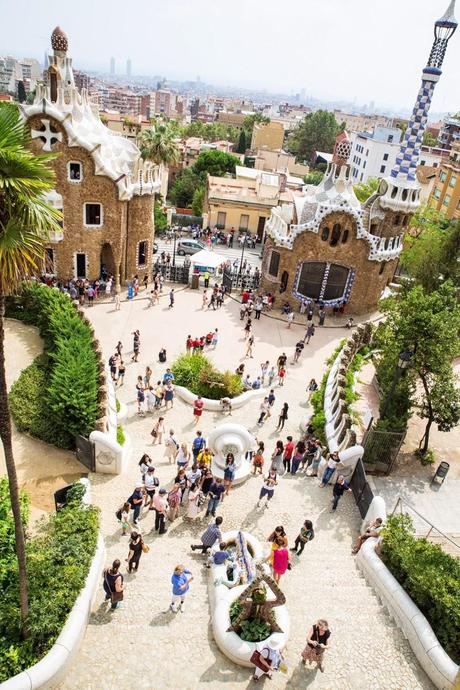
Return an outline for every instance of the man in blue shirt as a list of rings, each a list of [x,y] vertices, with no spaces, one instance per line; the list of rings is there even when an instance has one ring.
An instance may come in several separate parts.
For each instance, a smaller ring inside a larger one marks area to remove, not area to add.
[[[227,550],[227,545],[225,542],[221,542],[218,549],[209,555],[207,567],[209,568],[211,563],[218,565],[223,565],[228,560],[233,560],[233,556],[230,551]]]
[[[192,443],[192,451],[195,461],[199,454],[206,446],[206,441],[204,437],[203,438],[202,433],[199,429],[196,433],[196,436]]]
[[[170,605],[170,610],[175,613],[179,610],[176,606],[180,601],[180,608],[181,612],[184,612],[184,602],[186,593],[189,591],[190,583],[193,579],[193,577],[190,570],[186,569],[183,565],[177,565],[171,578],[172,588],[172,601]]]
[[[163,376],[163,384],[166,384],[173,381],[174,379],[174,374],[172,373],[170,368],[167,368],[167,369]]]

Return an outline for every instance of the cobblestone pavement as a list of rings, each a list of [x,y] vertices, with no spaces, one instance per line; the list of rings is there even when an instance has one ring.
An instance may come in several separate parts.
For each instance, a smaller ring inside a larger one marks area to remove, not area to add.
[[[251,476],[246,483],[234,489],[219,511],[224,517],[223,529],[245,528],[263,541],[277,524],[283,524],[292,543],[304,519],[313,519],[317,536],[300,557],[293,556],[293,567],[281,580],[291,619],[291,630],[287,651],[288,675],[276,674],[269,687],[366,690],[373,687],[385,690],[429,689],[433,686],[421,670],[401,632],[387,616],[355,566],[349,548],[359,529],[360,518],[351,495],[345,495],[336,513],[330,513],[331,489],[319,489],[316,480],[302,476],[281,478],[270,507],[266,510],[255,507],[262,479]],[[126,593],[122,608],[114,612],[107,610],[100,589],[83,644],[59,689],[64,690],[111,690],[179,688],[249,688],[251,671],[237,666],[220,653],[213,640],[207,592],[207,573],[201,557],[190,552],[190,543],[198,541],[207,521],[202,517],[193,525],[179,517],[162,537],[152,533],[153,513],[145,513],[139,525],[151,550],[142,556],[138,574],[125,575]],[[212,357],[219,367],[235,368],[244,352],[237,304],[230,302],[216,314],[201,312],[199,294],[187,292],[179,294],[173,314],[163,307],[146,309],[144,302],[136,302],[115,313],[111,305],[101,305],[88,310],[107,356],[120,338],[129,351],[134,327],[141,330],[141,354],[139,363],[128,366],[124,387],[119,389],[119,399],[129,404],[129,416],[124,427],[134,446],[133,458],[125,476],[92,476],[93,495],[102,512],[102,526],[107,548],[107,562],[127,556],[127,537],[121,537],[114,514],[122,501],[129,496],[138,477],[137,462],[144,451],[151,454],[162,486],[172,481],[174,469],[163,456],[163,446],[151,446],[150,428],[155,415],[137,416],[134,399],[134,380],[149,363],[155,376],[164,370],[155,360],[160,346],[168,347],[168,363],[181,350],[187,333],[195,335],[217,326],[223,337]],[[261,430],[254,426],[258,411],[258,403],[234,412],[230,420],[244,424],[265,442],[270,453],[276,439],[276,415],[285,399],[290,403],[289,419],[281,436],[296,435],[300,418],[307,412],[304,394],[306,382],[314,375],[319,381],[325,361],[345,333],[318,331],[298,368],[290,367],[284,390],[278,388],[274,415]],[[283,349],[290,356],[303,328],[286,329],[285,324],[263,319],[255,324],[256,348],[249,370],[252,375],[264,359],[274,360]],[[326,617],[332,630],[332,646],[327,655],[325,673],[309,670],[298,663],[307,629],[319,617]],[[175,564],[184,563],[195,576],[184,614],[166,612],[170,601],[170,577]],[[175,428],[179,440],[191,442],[194,435],[190,408],[177,398],[172,409],[166,413],[167,425]],[[206,411],[199,425],[205,435],[223,418]]]

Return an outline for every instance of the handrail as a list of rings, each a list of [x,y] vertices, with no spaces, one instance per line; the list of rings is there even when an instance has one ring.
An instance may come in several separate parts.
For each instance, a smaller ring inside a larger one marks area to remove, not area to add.
[[[415,513],[431,527],[426,536],[427,538],[433,529],[437,531],[444,538],[460,550],[460,544],[456,542],[438,528],[431,522],[427,519],[420,513],[405,499],[399,496],[396,503],[391,515],[395,515],[394,514],[401,503],[401,515],[403,511],[402,508],[402,504],[405,504]]]

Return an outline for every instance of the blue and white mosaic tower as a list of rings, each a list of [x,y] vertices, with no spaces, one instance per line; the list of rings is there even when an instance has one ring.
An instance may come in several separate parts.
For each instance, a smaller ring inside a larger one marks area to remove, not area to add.
[[[400,150],[390,176],[383,181],[381,189],[383,193],[380,199],[380,206],[385,209],[401,212],[413,213],[419,204],[419,188],[416,178],[416,170],[435,86],[442,73],[441,69],[449,40],[457,29],[458,23],[454,15],[455,5],[455,0],[451,0],[450,4],[445,14],[439,20],[435,22],[434,31],[435,38],[427,64],[422,73],[422,82],[410,120],[401,145]]]

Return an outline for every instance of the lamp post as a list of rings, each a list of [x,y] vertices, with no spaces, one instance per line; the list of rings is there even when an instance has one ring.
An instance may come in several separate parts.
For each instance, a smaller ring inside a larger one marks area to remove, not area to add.
[[[176,226],[173,226],[172,230],[173,232],[173,237],[174,241],[173,248],[173,259],[172,264],[175,268],[176,249]]]
[[[381,418],[384,419],[387,413],[390,401],[393,395],[396,388],[397,384],[404,372],[409,366],[410,360],[413,355],[412,351],[406,349],[399,353],[398,360],[393,379],[392,385],[385,401],[382,412]]]

